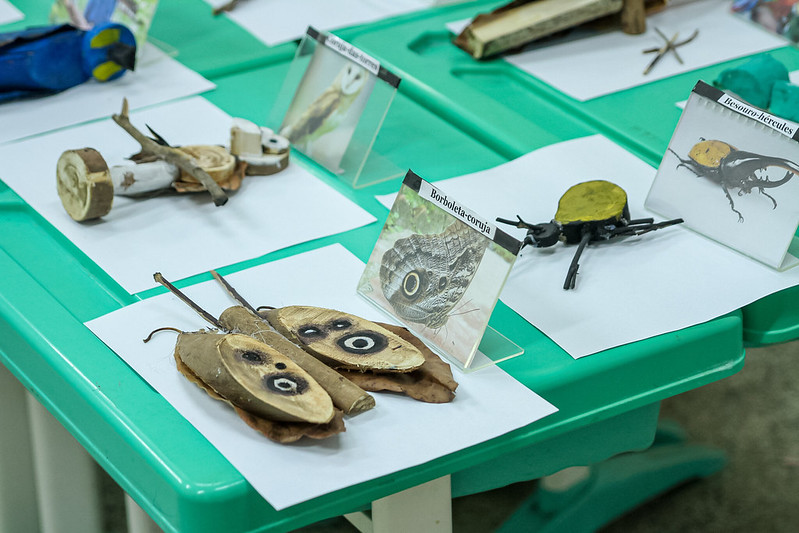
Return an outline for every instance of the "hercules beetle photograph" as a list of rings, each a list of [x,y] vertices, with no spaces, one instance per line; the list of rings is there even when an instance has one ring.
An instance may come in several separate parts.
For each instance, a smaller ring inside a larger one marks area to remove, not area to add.
[[[664,151],[656,176],[646,200],[645,207],[662,216],[683,218],[686,226],[694,231],[775,268],[782,269],[799,222],[799,144],[786,128],[791,124],[720,91],[710,97],[695,90],[691,94],[668,146]],[[785,123],[783,128],[773,126]]]

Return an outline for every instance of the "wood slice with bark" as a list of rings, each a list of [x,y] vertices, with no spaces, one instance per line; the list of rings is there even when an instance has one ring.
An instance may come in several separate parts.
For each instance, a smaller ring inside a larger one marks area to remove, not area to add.
[[[411,372],[400,374],[383,374],[372,372],[359,372],[340,369],[341,374],[365,390],[374,392],[387,391],[402,393],[417,400],[429,403],[446,403],[453,400],[458,383],[454,380],[450,366],[433,352],[420,340],[404,327],[380,323],[384,327],[415,345],[425,357],[425,363],[419,368]]]
[[[521,46],[534,40],[606,15],[621,12],[623,0],[538,0],[530,2],[513,2],[490,13],[478,15],[456,38],[455,44],[477,59],[489,57]]]
[[[258,416],[235,405],[220,395],[193,372],[190,367],[183,362],[176,349],[175,358],[178,371],[191,382],[198,386],[214,399],[228,403],[245,423],[271,440],[283,444],[295,442],[303,437],[308,437],[314,439],[322,439],[346,431],[341,411],[335,409],[332,419],[325,424],[315,424],[300,422],[282,422],[269,420]]]
[[[375,406],[375,399],[365,391],[275,331],[266,320],[255,315],[250,311],[241,306],[234,306],[223,311],[219,317],[219,322],[225,329],[246,334],[270,346],[290,358],[313,377],[329,394],[335,406],[346,414],[356,414],[370,409]]]
[[[72,219],[80,222],[99,218],[109,213],[113,205],[114,187],[107,164],[99,152],[91,148],[84,148],[75,150],[66,150],[60,157],[57,163],[57,192],[65,209]]]
[[[315,424],[327,424],[333,417],[334,411],[331,399],[315,380],[287,357],[268,346],[246,335],[197,332],[179,334],[176,345],[175,354],[202,382],[227,401],[261,418],[282,422],[301,422]]]

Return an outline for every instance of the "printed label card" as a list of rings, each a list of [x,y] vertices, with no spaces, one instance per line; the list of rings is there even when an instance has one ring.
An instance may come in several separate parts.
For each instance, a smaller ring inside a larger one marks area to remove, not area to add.
[[[497,343],[496,333],[486,327],[506,279],[521,247],[521,242],[498,229],[493,223],[476,214],[409,170],[358,285],[358,292],[368,300],[396,318],[434,349],[462,368],[470,368],[478,350],[495,362],[520,354],[520,349],[514,344]]]
[[[399,169],[393,167],[389,172],[363,173],[375,139],[396,92],[401,79],[380,65],[377,60],[334,35],[321,32],[309,27],[298,49],[276,103],[270,115],[269,123],[277,127],[281,135],[289,139],[293,147],[355,187],[359,187],[401,175]]]
[[[799,262],[794,255],[798,250],[795,235],[799,221],[799,125],[772,115],[737,98],[700,81],[693,90],[658,170],[646,201],[646,207],[664,216],[683,218],[687,227],[778,270],[790,268]]]

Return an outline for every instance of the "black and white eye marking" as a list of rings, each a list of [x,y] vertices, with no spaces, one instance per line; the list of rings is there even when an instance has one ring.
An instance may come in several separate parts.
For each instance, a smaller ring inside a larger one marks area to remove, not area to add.
[[[445,276],[443,276],[439,279],[438,284],[438,290],[442,291],[447,288],[448,282],[448,278]]]
[[[249,364],[256,365],[260,365],[265,363],[269,360],[265,355],[259,352],[251,350],[246,351],[238,352],[238,358],[242,361]]]
[[[360,355],[376,353],[386,348],[388,344],[387,338],[382,334],[372,331],[359,331],[343,337],[337,340],[338,346],[348,353]]]
[[[343,319],[337,319],[330,323],[330,328],[334,330],[343,330],[348,328],[352,326],[352,322],[346,319],[342,318]]]
[[[273,374],[264,377],[264,384],[267,389],[278,394],[289,396],[299,395],[305,392],[308,388],[308,382],[303,378],[291,373],[286,372],[284,373]]]
[[[299,336],[310,341],[314,341],[326,337],[326,332],[322,328],[316,325],[311,324],[307,324],[297,328],[297,332]]]
[[[406,274],[402,282],[402,292],[409,300],[413,300],[420,296],[422,292],[422,278],[417,270],[412,270]]]

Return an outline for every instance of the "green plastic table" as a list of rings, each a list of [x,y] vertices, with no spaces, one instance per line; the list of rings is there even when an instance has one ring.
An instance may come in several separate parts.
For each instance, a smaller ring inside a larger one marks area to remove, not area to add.
[[[582,102],[569,96],[501,59],[477,61],[450,43],[453,35],[444,27],[447,22],[466,18],[488,10],[502,2],[481,2],[477,4],[469,3],[446,10],[429,12],[405,19],[387,27],[348,29],[338,33],[368,51],[403,76],[405,93],[444,116],[507,156],[514,157],[538,147],[537,137],[526,134],[533,125],[562,130],[561,118],[565,113],[622,145],[648,163],[658,166],[682,112],[674,103],[686,100],[698,78],[711,83],[722,70],[740,65],[750,58],[740,58]],[[743,308],[744,338],[747,345],[758,345],[792,340],[799,337],[799,306],[794,305],[799,294],[799,286],[766,297]],[[787,46],[768,53],[786,65],[789,71],[799,69],[799,51]]]
[[[373,501],[403,505],[393,495],[414,487],[444,484],[454,497],[549,475],[571,466],[593,464],[622,452],[649,448],[655,438],[659,401],[732,374],[743,366],[742,315],[737,312],[696,326],[575,360],[501,302],[492,316],[491,325],[526,349],[524,355],[501,364],[503,369],[559,407],[559,412],[524,428],[430,462],[319,497],[278,512],[262,499],[226,460],[153,389],[83,326],[83,322],[162,291],[158,288],[131,296],[6,186],[0,185],[0,362],[56,418],[159,526],[167,531],[209,531],[248,532],[285,531],[331,517],[370,508]],[[376,144],[383,155],[433,181],[493,166],[535,147],[599,131],[566,108],[531,93],[527,96],[545,111],[550,120],[489,124],[485,119],[454,104],[437,103],[426,96],[441,94],[411,78],[403,82]],[[209,20],[201,36],[179,33],[187,18],[180,3],[164,0],[156,17],[176,17],[169,20],[156,19],[153,32],[182,53],[178,58],[206,73],[219,87],[205,96],[228,113],[263,122],[292,54],[243,51],[239,64],[226,63],[221,53],[208,59],[202,51],[218,25],[233,33],[226,20]],[[292,247],[235,266],[242,268],[339,242],[365,262],[388,212],[373,196],[398,189],[399,179],[355,191],[322,171],[319,177],[375,215],[381,221],[360,229]],[[719,467],[719,455],[683,447],[692,460],[676,466],[668,460],[652,463],[661,474],[617,494],[629,506],[648,493],[655,494],[677,469],[679,479],[706,474]],[[357,43],[391,66],[390,58],[358,37]],[[399,18],[397,22],[425,20],[417,15]],[[384,22],[374,25],[388,32],[393,24]],[[369,36],[368,26],[350,30]],[[671,437],[660,439],[660,447],[675,442]],[[188,281],[210,279],[210,274],[201,274]],[[502,106],[487,99],[488,110]]]

